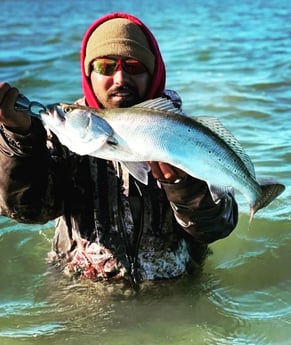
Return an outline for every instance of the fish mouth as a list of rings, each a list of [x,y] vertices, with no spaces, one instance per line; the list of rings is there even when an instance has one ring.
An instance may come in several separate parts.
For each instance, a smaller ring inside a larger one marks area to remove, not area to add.
[[[54,116],[55,106],[55,104],[48,104],[50,105],[46,105],[47,114],[53,116]]]
[[[49,115],[55,119],[57,119],[61,121],[65,121],[65,116],[58,111],[58,105],[54,104],[50,104],[52,105],[48,105],[47,108]]]

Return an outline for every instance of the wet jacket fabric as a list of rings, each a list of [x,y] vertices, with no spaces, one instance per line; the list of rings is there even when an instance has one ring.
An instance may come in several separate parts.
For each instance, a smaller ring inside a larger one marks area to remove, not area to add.
[[[136,281],[178,277],[202,262],[206,252],[208,243],[228,236],[237,224],[237,205],[232,193],[228,192],[215,196],[214,201],[206,183],[189,176],[177,183],[157,182],[149,173],[149,183],[147,187],[128,175],[118,163],[87,156],[80,156],[70,151],[59,142],[55,135],[45,129],[38,119],[33,118],[30,132],[26,135],[15,134],[1,124],[0,129],[0,214],[24,223],[43,224],[51,220],[56,219],[56,229],[49,261],[69,275],[97,280],[115,280],[121,278],[127,278]],[[164,65],[155,41],[148,30],[140,23],[152,45],[156,58],[156,71],[148,98],[157,97],[163,95],[171,99],[176,106],[181,106],[181,101],[175,92],[164,91],[165,72]],[[77,103],[98,107],[99,105],[82,70],[84,98]],[[85,36],[82,51],[84,50],[89,35]],[[89,31],[101,23],[98,20]]]

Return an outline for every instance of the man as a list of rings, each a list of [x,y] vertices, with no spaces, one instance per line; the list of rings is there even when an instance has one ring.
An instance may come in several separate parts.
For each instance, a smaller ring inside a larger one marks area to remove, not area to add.
[[[40,121],[24,113],[15,111],[14,106],[19,91],[4,82],[0,86],[0,200],[1,214],[25,223],[43,223],[56,218],[56,229],[49,261],[74,277],[89,278],[93,280],[128,280],[137,285],[139,281],[177,277],[191,271],[196,264],[201,264],[206,253],[207,244],[230,234],[237,224],[237,205],[232,194],[211,195],[206,183],[189,176],[182,171],[162,162],[150,162],[149,186],[144,186],[123,171],[118,163],[74,154],[60,144],[57,138],[43,127]],[[181,100],[176,93],[165,89],[166,76],[164,63],[157,43],[151,32],[138,18],[122,13],[112,13],[101,18],[91,25],[84,36],[81,51],[81,68],[84,97],[77,102],[97,108],[114,108],[131,106],[147,99],[163,96],[170,98],[177,107],[181,106]]]

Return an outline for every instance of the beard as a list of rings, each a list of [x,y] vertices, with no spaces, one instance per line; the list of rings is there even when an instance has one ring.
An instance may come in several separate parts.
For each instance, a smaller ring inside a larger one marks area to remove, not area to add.
[[[129,85],[121,85],[123,86],[115,87],[113,88],[108,91],[106,108],[119,108],[130,107],[134,105],[143,101],[145,99],[140,96],[138,91],[136,88]]]

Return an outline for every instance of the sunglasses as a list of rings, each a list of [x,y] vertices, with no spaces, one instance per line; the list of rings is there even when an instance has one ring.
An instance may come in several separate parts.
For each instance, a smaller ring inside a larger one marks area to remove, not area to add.
[[[133,59],[130,58],[122,60],[123,59],[101,58],[96,58],[92,63],[93,70],[97,73],[103,75],[108,76],[112,76],[120,66],[121,66],[124,71],[129,74],[134,75],[140,74],[145,72],[147,71],[145,67],[140,61]]]

